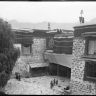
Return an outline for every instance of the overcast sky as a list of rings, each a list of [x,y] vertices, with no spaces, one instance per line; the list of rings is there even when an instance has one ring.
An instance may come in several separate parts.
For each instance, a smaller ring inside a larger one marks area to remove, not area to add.
[[[90,21],[92,19],[96,17],[96,2],[26,2],[28,1],[24,2],[11,2],[11,1],[9,2],[5,1],[7,2],[0,1],[0,17],[5,19],[8,20],[14,20],[14,19],[19,21],[22,22],[45,22],[43,21],[50,22],[59,22],[63,23],[66,22],[71,23],[78,22],[78,18],[80,15],[80,10],[83,9],[84,11],[83,17],[84,16],[86,21]]]

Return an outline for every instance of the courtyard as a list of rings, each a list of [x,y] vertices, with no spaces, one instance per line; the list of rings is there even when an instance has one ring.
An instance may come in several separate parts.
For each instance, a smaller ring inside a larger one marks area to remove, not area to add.
[[[5,92],[6,94],[10,94],[10,95],[12,94],[17,95],[15,94],[21,95],[25,95],[23,94],[28,95],[62,95],[66,94],[64,92],[64,88],[68,86],[70,82],[71,81],[67,78],[54,76],[41,76],[39,77],[24,78],[21,78],[21,81],[19,81],[14,78],[10,79],[7,84],[5,88]],[[58,85],[55,85],[51,90],[50,85],[51,80],[55,80],[54,79],[58,80]]]

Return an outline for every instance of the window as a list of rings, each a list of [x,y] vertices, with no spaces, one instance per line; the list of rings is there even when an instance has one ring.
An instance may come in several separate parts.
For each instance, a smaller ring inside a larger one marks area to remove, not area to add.
[[[96,38],[93,37],[92,39],[92,37],[88,38],[90,37],[86,38],[85,51],[84,55],[81,57],[86,57],[91,58],[95,57],[96,59]]]
[[[85,66],[84,79],[84,80],[91,81],[95,81],[96,83],[96,61],[86,61]]]
[[[96,38],[92,37],[94,38],[90,37],[92,38],[88,38],[86,39],[85,52],[85,65],[84,76],[84,80],[91,81],[95,81],[96,83]]]
[[[23,55],[30,55],[31,53],[31,44],[27,44],[29,45],[22,45],[22,51]]]
[[[88,49],[88,54],[91,55],[96,54],[96,40],[89,40]]]

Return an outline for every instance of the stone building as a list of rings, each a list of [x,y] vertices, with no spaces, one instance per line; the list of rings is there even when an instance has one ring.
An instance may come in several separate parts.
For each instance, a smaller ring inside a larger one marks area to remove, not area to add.
[[[48,69],[48,63],[46,63],[46,61],[44,59],[44,54],[45,50],[49,49],[48,48],[48,46],[47,42],[49,42],[53,37],[56,32],[57,31],[53,32],[54,31],[50,32],[48,31],[50,30],[39,30],[35,29],[31,30],[27,29],[28,30],[23,29],[19,30],[13,30],[13,33],[14,31],[16,36],[14,46],[20,49],[20,62],[22,61],[26,63],[28,66],[29,72],[33,74],[31,75],[35,75],[35,73],[39,73],[37,74],[41,73],[41,71],[44,70],[45,70],[42,74],[47,70],[45,69]]]
[[[53,30],[50,34],[49,30],[39,30],[35,29],[33,33],[33,37],[32,52],[32,58],[31,59],[32,63],[31,61],[30,67],[31,69],[30,70],[33,76],[35,76],[36,73],[36,77],[38,75],[45,75],[43,74],[47,75],[49,70],[48,71],[49,67],[49,64],[45,61],[44,56],[45,51],[48,49],[48,44],[47,44],[53,37],[56,32],[56,30],[54,34]]]
[[[72,94],[81,95],[96,95],[96,24],[82,24],[74,27],[74,31],[73,48],[73,56],[71,68],[71,82],[70,86],[72,91]]]
[[[24,66],[25,64],[27,68],[27,70],[30,74],[31,72],[31,76],[44,75],[48,74],[52,75],[67,76],[68,76],[68,73],[70,78],[71,70],[72,56],[73,38],[73,31],[71,30],[63,30],[62,32],[60,31],[57,32],[57,30],[43,30],[35,29],[31,30],[27,29],[28,30],[23,29],[21,30],[12,30],[14,31],[16,35],[15,42],[14,46],[19,48],[21,53],[18,61],[20,64],[25,62]],[[21,67],[22,67],[23,69],[23,63]]]

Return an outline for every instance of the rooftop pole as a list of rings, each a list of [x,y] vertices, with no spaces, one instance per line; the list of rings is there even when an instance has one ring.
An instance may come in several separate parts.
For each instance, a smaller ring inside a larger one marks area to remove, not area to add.
[[[50,23],[48,21],[48,30],[51,30]]]
[[[81,18],[83,14],[84,13],[82,9],[80,13],[81,14]]]

